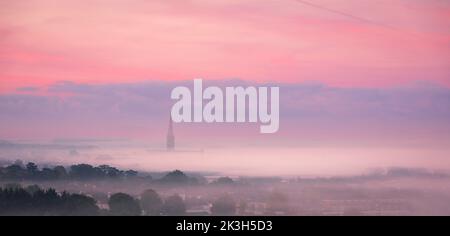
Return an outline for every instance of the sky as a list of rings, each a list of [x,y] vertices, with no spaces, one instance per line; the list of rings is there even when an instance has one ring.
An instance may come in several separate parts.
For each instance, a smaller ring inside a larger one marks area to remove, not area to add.
[[[176,125],[176,134],[180,139],[212,143],[241,143],[251,137],[257,142],[279,145],[348,145],[357,143],[361,145],[432,146],[450,144],[450,57],[450,1],[438,0],[309,0],[305,1],[289,0],[175,0],[131,1],[109,0],[75,1],[25,0],[0,0],[0,129],[0,139],[47,139],[79,137],[119,137],[158,140],[165,136],[170,105],[170,89],[181,84],[189,85],[194,78],[202,78],[210,84],[229,85],[234,83],[254,86],[273,84],[280,86],[281,111],[279,133],[269,136],[260,136],[258,128],[250,125],[231,127],[224,125]]]

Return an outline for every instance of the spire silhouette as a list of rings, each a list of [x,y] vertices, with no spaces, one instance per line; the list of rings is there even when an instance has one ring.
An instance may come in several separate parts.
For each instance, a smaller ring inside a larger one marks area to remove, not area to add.
[[[171,116],[169,116],[169,125],[167,135],[166,146],[167,150],[174,150],[175,148],[175,139],[173,131],[173,122],[171,118]]]

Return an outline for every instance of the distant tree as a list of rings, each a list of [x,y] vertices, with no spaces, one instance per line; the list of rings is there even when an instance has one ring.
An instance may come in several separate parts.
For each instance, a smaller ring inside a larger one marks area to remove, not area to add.
[[[98,215],[99,210],[94,199],[84,195],[67,193],[59,194],[53,189],[44,190],[35,185],[31,185],[24,189],[20,187],[18,188],[0,188],[0,215]]]
[[[28,209],[32,203],[32,195],[16,185],[17,186],[5,186],[5,188],[0,188],[0,215],[17,215],[24,211],[24,209]]]
[[[211,213],[214,215],[223,215],[227,216],[231,215],[235,215],[236,211],[236,203],[232,197],[228,195],[223,195],[214,201],[211,208]]]
[[[68,175],[66,170],[64,166],[57,166],[53,168],[53,170],[55,174],[57,179],[62,179],[67,178]]]
[[[26,175],[26,170],[20,165],[19,165],[14,164],[7,167],[6,168],[6,177],[10,179],[23,179]]]
[[[35,185],[30,185],[25,188],[25,189],[28,193],[32,194],[32,195],[38,191],[42,190],[41,189],[38,185],[34,184]]]
[[[122,176],[122,171],[114,167],[112,167],[108,165],[100,165],[98,168],[103,174],[105,177],[114,178],[118,178]]]
[[[27,162],[26,169],[29,176],[34,177],[39,170],[38,171],[38,166],[34,163],[33,162],[29,162],[28,164]]]
[[[4,189],[8,189],[13,190],[20,189],[23,187],[18,183],[8,183],[4,185]]]
[[[138,178],[138,172],[134,170],[123,171],[107,165],[102,165],[95,167],[88,164],[79,164],[70,166],[68,170],[63,166],[57,166],[53,168],[43,168],[41,171],[36,164],[30,161],[25,167],[20,161],[16,161],[17,164],[13,164],[6,167],[0,167],[0,180],[5,179],[20,180],[29,179],[34,180],[39,179],[50,180],[54,180],[70,178],[82,180],[105,178],[117,179],[126,177],[127,178]]]
[[[138,201],[131,196],[127,194],[123,193],[116,193],[111,196],[108,202],[110,210],[110,214],[112,215],[121,216],[129,216],[140,215],[141,213],[141,209],[139,204]]]
[[[125,172],[125,176],[128,178],[133,178],[137,176],[138,174],[138,172],[134,170],[128,170],[126,171]]]
[[[186,208],[183,199],[178,195],[172,195],[165,200],[163,205],[162,208],[162,214],[165,215],[174,216],[185,215],[186,211]]]
[[[221,177],[219,178],[213,182],[214,184],[223,185],[230,185],[236,183],[233,181],[234,180],[228,177]]]
[[[56,191],[55,189],[49,188],[51,189],[43,190],[39,190],[33,194],[33,203],[36,210],[42,215],[57,215],[61,214],[57,211],[59,208],[61,203],[62,203],[61,199],[59,195]]]
[[[185,175],[182,171],[178,170],[177,170],[170,172],[164,176],[161,180],[162,182],[169,183],[185,183],[189,182],[189,177]]]
[[[53,169],[47,168],[43,168],[39,175],[40,175],[40,178],[46,180],[50,180],[55,179],[57,178],[57,174]]]
[[[107,194],[103,192],[94,192],[90,194],[97,202],[103,204],[107,204],[109,199],[108,194]]]
[[[77,165],[72,165],[70,168],[70,176],[74,178],[81,179],[90,179],[102,176],[101,173],[102,173],[100,169],[98,168],[94,168],[93,166],[86,164],[79,164]]]
[[[99,214],[99,208],[96,204],[96,200],[92,198],[84,195],[78,194],[72,194],[62,193],[64,194],[60,197],[63,199],[63,215],[74,216],[94,216]]]
[[[153,189],[148,189],[141,194],[141,205],[146,215],[160,215],[163,202],[161,198],[156,191],[152,190]]]

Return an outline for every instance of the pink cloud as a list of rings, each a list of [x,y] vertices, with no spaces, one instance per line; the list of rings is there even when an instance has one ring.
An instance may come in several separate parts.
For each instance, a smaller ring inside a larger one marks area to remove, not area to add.
[[[60,1],[56,3],[45,1],[3,1],[0,20],[0,27],[6,36],[0,42],[0,80],[9,82],[1,84],[0,90],[4,92],[22,86],[46,86],[52,82],[65,80],[95,83],[127,82],[152,79],[163,80],[182,80],[200,77],[221,79],[239,77],[247,80],[295,82],[309,80],[317,80],[336,86],[391,86],[415,80],[428,80],[450,85],[448,74],[450,66],[450,39],[449,4],[432,1],[348,1],[310,0],[316,4],[345,13],[363,17],[377,23],[367,23],[291,1],[259,1],[251,0],[235,2],[223,1],[135,1],[126,4],[121,1],[92,1],[88,4],[83,2]]]

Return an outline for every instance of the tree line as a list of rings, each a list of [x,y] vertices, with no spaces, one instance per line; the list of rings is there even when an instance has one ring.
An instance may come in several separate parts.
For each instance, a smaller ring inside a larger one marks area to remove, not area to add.
[[[115,193],[110,196],[108,202],[108,209],[100,209],[95,199],[87,195],[70,193],[65,192],[59,193],[55,190],[51,188],[47,189],[42,189],[35,185],[31,185],[24,188],[16,184],[9,184],[0,189],[0,215],[29,215],[52,216],[75,216],[79,215],[86,216],[96,216],[100,215],[109,216],[128,216],[151,215],[184,215],[186,212],[186,207],[184,201],[180,196],[175,194],[164,199],[155,191],[151,189],[144,191],[137,199],[125,193]]]
[[[138,172],[134,170],[120,170],[114,167],[107,165],[94,166],[87,164],[80,164],[72,165],[66,169],[66,167],[60,165],[53,167],[45,167],[40,169],[34,162],[28,162],[25,166],[19,162],[4,167],[0,167],[0,179],[11,180],[47,180],[70,179],[81,179],[79,180],[108,178],[114,179],[125,178],[132,178],[137,176]]]
[[[39,168],[34,162],[28,162],[27,164],[23,164],[19,161],[17,161],[13,164],[5,166],[0,166],[0,180],[13,180],[17,181],[28,180],[32,181],[47,180],[93,180],[108,179],[112,180],[125,179],[134,179],[141,178],[147,180],[152,180],[151,176],[147,174],[141,174],[137,171],[133,170],[123,170],[107,165],[94,166],[87,164],[77,164],[66,167],[59,165],[52,167],[47,167]],[[176,170],[166,174],[166,175],[159,179],[155,180],[155,182],[167,184],[173,183],[178,184],[197,184],[198,180],[193,177],[189,177],[180,170]]]

